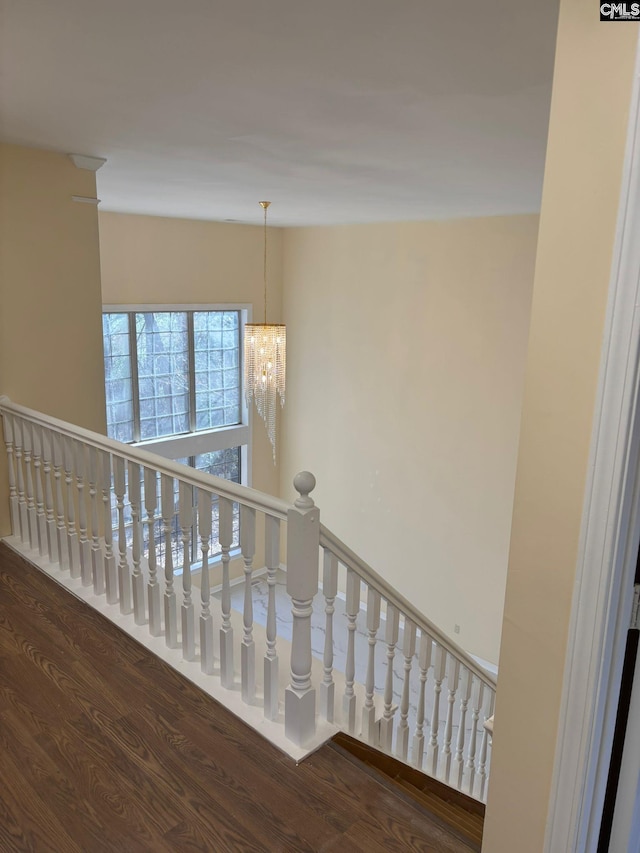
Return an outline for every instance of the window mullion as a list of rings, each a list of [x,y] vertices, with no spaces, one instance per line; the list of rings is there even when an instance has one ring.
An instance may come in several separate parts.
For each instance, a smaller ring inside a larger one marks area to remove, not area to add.
[[[136,325],[136,315],[133,311],[128,314],[131,369],[133,404],[133,441],[138,443],[141,439],[140,406],[138,366],[137,338]]]
[[[238,412],[238,423],[245,423],[244,413],[243,415],[244,387],[243,377],[244,373],[244,348],[243,344],[244,332],[244,328],[240,311],[236,311],[237,322],[238,360],[238,366],[237,377],[239,393]]]
[[[189,380],[189,410],[190,432],[196,432],[196,392],[195,369],[195,352],[194,329],[194,316],[192,310],[187,313],[187,330],[188,352]]]

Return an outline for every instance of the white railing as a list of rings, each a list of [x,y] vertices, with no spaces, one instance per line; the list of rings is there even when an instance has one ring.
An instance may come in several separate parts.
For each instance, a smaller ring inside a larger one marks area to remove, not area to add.
[[[492,731],[485,725],[494,712],[496,679],[452,641],[333,534],[321,525],[320,544],[323,551],[323,592],[326,603],[325,673],[320,689],[320,712],[329,720],[335,712],[335,699],[331,667],[333,651],[332,631],[337,587],[346,589],[344,605],[348,632],[344,692],[340,722],[344,731],[479,800],[486,799]],[[353,683],[358,683],[365,689],[360,698],[354,695]],[[360,677],[357,671],[358,637],[360,641]],[[338,579],[340,572],[344,575],[341,585]]]
[[[1,399],[0,404],[7,452],[12,544],[152,648],[285,749],[299,759],[339,728],[481,800],[485,800],[491,743],[485,723],[493,714],[496,681],[319,522],[319,512],[310,495],[316,479],[305,471],[293,480],[298,496],[294,505],[187,467]],[[238,584],[232,579],[236,543],[241,556]],[[283,650],[288,653],[289,667],[279,667]],[[214,568],[221,583],[211,589]],[[281,543],[286,550],[286,570],[282,564]]]

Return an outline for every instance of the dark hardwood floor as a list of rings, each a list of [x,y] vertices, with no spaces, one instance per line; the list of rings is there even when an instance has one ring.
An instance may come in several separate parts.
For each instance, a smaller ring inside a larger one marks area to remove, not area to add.
[[[192,851],[269,851],[333,853],[408,851],[467,853],[477,849],[457,837],[418,806],[395,794],[334,747],[328,744],[298,766],[237,719],[232,714],[0,542],[0,852],[69,853]]]

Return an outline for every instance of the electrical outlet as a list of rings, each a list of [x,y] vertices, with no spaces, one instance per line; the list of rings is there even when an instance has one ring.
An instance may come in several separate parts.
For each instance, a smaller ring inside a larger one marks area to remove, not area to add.
[[[454,626],[454,633],[459,634],[460,632],[460,625],[456,624]]]

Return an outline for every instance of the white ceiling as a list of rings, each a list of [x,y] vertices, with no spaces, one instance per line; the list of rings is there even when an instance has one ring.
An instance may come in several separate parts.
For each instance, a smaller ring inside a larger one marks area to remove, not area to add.
[[[102,209],[219,220],[262,221],[258,200],[271,199],[269,221],[272,226],[442,218],[539,210],[550,97],[558,0],[181,0],[0,0],[0,137],[7,142],[108,158],[97,177]]]

